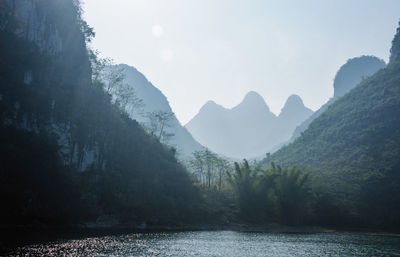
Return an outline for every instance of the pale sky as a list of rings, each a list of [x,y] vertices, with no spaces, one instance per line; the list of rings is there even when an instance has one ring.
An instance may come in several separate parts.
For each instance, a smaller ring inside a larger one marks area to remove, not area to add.
[[[298,94],[309,108],[316,110],[333,95],[333,79],[340,66],[350,58],[362,55],[374,55],[388,62],[390,46],[400,17],[400,0],[83,0],[86,21],[95,29],[96,37],[92,46],[102,52],[102,56],[112,58],[115,63],[124,63],[135,67],[166,95],[173,110],[182,124],[186,124],[208,100],[212,100],[228,108],[235,106],[240,102],[248,91],[255,91],[262,95],[273,112],[278,115],[287,98],[292,94]]]

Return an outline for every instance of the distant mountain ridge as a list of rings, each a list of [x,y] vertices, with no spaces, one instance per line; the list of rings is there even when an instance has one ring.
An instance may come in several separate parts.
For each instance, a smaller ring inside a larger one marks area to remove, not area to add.
[[[386,66],[386,64],[383,60],[378,58],[374,56],[359,56],[361,57],[352,58],[348,60],[345,64],[341,66],[336,75],[334,81],[334,96],[331,98],[329,100],[307,119],[300,124],[295,130],[291,138],[288,142],[293,142],[296,138],[300,136],[302,132],[306,130],[313,120],[319,116],[333,103],[338,99],[347,93],[352,89],[358,85],[361,81],[367,78]]]
[[[295,127],[314,112],[303,105],[303,102],[299,96],[295,95],[290,96],[286,102],[281,114],[278,116],[271,112],[263,97],[251,90],[238,105],[230,109],[225,108],[217,104],[213,101],[209,101],[202,107],[197,115],[185,125],[186,127],[200,143],[214,151],[229,157],[238,158],[253,158],[263,156],[268,152],[273,150],[290,137]]]
[[[108,68],[113,70],[122,71],[124,78],[123,82],[134,88],[137,97],[143,101],[143,110],[139,113],[130,113],[135,119],[141,123],[145,124],[149,121],[145,114],[152,112],[163,111],[169,113],[173,113],[173,112],[165,95],[157,88],[140,72],[135,68],[125,64],[121,64],[108,67]],[[170,122],[170,126],[166,128],[168,133],[175,134],[171,138],[169,144],[177,148],[178,153],[180,157],[185,158],[191,155],[195,151],[203,149],[203,146],[198,143],[192,136],[188,130],[182,126],[174,114]]]
[[[271,160],[278,164],[285,166],[296,165],[312,171],[312,175],[316,177],[326,194],[337,198],[337,206],[330,209],[335,212],[331,217],[345,215],[352,222],[357,217],[369,216],[363,220],[359,221],[372,226],[376,226],[392,228],[400,225],[400,81],[400,28],[400,24],[393,42],[389,65],[372,76],[364,80],[348,93],[330,105],[320,116],[313,120],[306,130],[292,143],[282,148],[264,161],[265,166]],[[347,212],[343,213],[337,212],[338,206]]]

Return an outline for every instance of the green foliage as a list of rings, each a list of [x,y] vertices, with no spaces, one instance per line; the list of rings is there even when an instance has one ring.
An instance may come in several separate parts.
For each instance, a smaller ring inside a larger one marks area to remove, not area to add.
[[[237,200],[237,204],[239,211],[239,217],[243,220],[250,221],[254,221],[258,215],[257,214],[259,205],[258,202],[256,191],[257,173],[251,168],[245,159],[242,165],[235,163],[235,170],[234,174],[228,173],[228,181],[232,186],[234,190]]]
[[[358,86],[331,105],[324,113],[312,122],[306,131],[295,141],[272,155],[272,160],[286,167],[296,165],[313,171],[312,176],[316,181],[315,187],[321,201],[319,208],[320,217],[335,208],[343,211],[336,211],[338,219],[332,218],[323,220],[329,224],[346,226],[350,224],[356,226],[383,227],[393,229],[399,228],[400,217],[398,204],[400,197],[398,193],[400,157],[400,63],[395,59],[398,33],[393,42],[391,62],[388,66],[371,77],[361,82]],[[328,208],[323,211],[322,206]],[[331,203],[327,204],[328,198]]]
[[[191,171],[194,175],[196,180],[201,184],[203,188],[209,188],[207,189],[215,188],[220,191],[224,188],[226,180],[226,173],[231,167],[231,163],[226,159],[212,152],[208,149],[203,149],[205,150],[196,151],[192,154],[192,158],[188,160],[188,166]]]
[[[278,165],[271,163],[271,169],[263,170],[258,166],[252,168],[245,159],[242,165],[235,162],[235,172],[229,173],[228,180],[234,190],[237,201],[237,205],[240,219],[249,222],[253,222],[260,223],[273,221],[291,225],[305,224],[312,213],[312,209],[313,195],[308,184],[309,180],[309,174],[295,168],[290,169],[282,168]]]
[[[96,222],[100,225],[149,223],[156,224],[184,223],[193,221],[196,217],[202,201],[201,195],[183,166],[178,163],[172,150],[147,134],[140,125],[121,110],[121,102],[113,102],[110,94],[104,90],[105,86],[97,79],[104,61],[99,60],[92,51],[87,52],[86,43],[92,33],[84,33],[78,7],[68,0],[60,0],[54,6],[52,1],[43,1],[49,5],[40,5],[43,16],[54,17],[54,25],[59,32],[63,47],[59,53],[43,50],[34,42],[15,34],[12,28],[0,29],[0,136],[4,137],[1,141],[1,173],[3,178],[0,182],[6,218],[1,221],[11,225],[10,218],[15,223],[32,224],[35,220],[44,224],[59,225]]]
[[[1,222],[8,225],[61,225],[91,222],[105,226],[120,224],[170,224],[200,222],[243,222],[256,223],[277,222],[293,225],[315,224],[337,226],[366,226],[380,228],[400,228],[400,129],[400,65],[398,61],[398,32],[393,42],[390,66],[363,82],[356,88],[329,107],[294,143],[267,157],[266,169],[250,165],[246,160],[231,167],[230,162],[206,149],[194,153],[191,161],[192,177],[176,159],[174,150],[162,144],[170,136],[164,133],[171,113],[153,113],[153,136],[148,135],[138,123],[127,115],[126,108],[135,101],[133,92],[123,87],[115,87],[123,80],[115,73],[106,84],[99,78],[108,61],[97,58],[96,53],[86,48],[95,33],[81,18],[81,10],[77,1],[65,0],[52,1],[48,0],[35,3],[43,16],[45,33],[52,33],[56,27],[62,47],[56,51],[50,48],[51,42],[41,44],[15,32],[27,29],[10,14],[7,4],[0,2],[0,195],[3,210],[0,214]],[[269,164],[272,159],[281,165]],[[304,169],[289,168],[298,165]]]
[[[167,130],[170,126],[171,119],[173,119],[174,115],[173,113],[164,111],[155,111],[151,112],[146,115],[149,121],[147,125],[145,125],[146,129],[150,135],[154,136],[155,137],[161,142],[165,144],[166,144],[169,140],[175,134],[171,133],[168,133]]]
[[[304,220],[311,208],[310,203],[311,203],[312,195],[310,189],[306,184],[308,181],[309,175],[296,168],[281,168],[278,166],[272,165],[272,171],[275,176],[275,192],[278,204],[279,214],[282,218],[283,222],[287,224],[304,224]]]

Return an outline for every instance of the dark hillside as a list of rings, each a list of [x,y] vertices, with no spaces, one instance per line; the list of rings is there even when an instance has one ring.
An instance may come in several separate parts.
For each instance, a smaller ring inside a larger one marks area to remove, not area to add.
[[[351,216],[369,225],[384,226],[400,226],[400,220],[400,104],[400,63],[397,57],[400,31],[398,28],[393,44],[389,66],[365,80],[347,94],[328,107],[326,111],[311,123],[308,129],[296,140],[291,144],[283,148],[272,156],[273,160],[285,166],[290,165],[295,165],[315,169],[314,176],[318,178],[318,183],[335,196],[346,205],[345,209],[351,212]]]
[[[1,226],[29,225],[38,226],[60,226],[90,222],[98,226],[115,226],[119,224],[167,224],[190,221],[196,217],[194,213],[201,202],[200,195],[186,171],[176,160],[174,150],[163,145],[155,138],[147,134],[138,123],[111,103],[110,96],[104,92],[100,81],[95,79],[96,57],[86,47],[86,43],[93,37],[93,31],[81,18],[80,8],[76,1],[67,0],[0,1],[0,128],[1,141],[0,192],[2,201]]]

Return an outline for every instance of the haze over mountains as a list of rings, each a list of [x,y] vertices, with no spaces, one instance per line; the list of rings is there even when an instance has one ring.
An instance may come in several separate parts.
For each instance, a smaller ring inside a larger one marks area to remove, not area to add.
[[[330,193],[324,201],[333,195],[339,196],[335,202],[330,203],[332,212],[325,215],[330,221],[346,216],[350,225],[356,216],[363,217],[360,221],[371,226],[389,227],[393,224],[400,224],[400,189],[399,185],[400,177],[400,61],[400,26],[392,43],[390,62],[386,67],[360,83],[353,89],[333,103],[318,117],[313,121],[297,140],[276,152],[269,160],[265,159],[265,164],[272,160],[277,163],[286,166],[296,165],[308,169],[313,169],[313,176],[318,177],[320,184]],[[337,75],[346,68],[344,65]]]
[[[172,135],[168,143],[177,148],[179,156],[183,158],[189,157],[194,151],[201,150],[205,146],[215,152],[227,157],[240,158],[249,158],[262,157],[268,152],[274,152],[288,142],[292,142],[306,129],[312,121],[320,115],[334,102],[348,92],[364,79],[370,76],[380,69],[386,66],[385,61],[373,56],[363,56],[350,59],[338,70],[334,82],[334,96],[315,113],[304,105],[300,97],[292,94],[287,100],[279,115],[273,114],[264,100],[258,93],[251,91],[246,95],[241,103],[231,109],[227,109],[212,101],[207,102],[200,110],[196,116],[183,127],[174,114],[166,127],[166,132]],[[131,111],[130,115],[145,126],[149,121],[147,114],[153,112],[162,111],[168,113],[173,113],[165,95],[157,88],[141,73],[134,68],[124,64],[109,66],[109,69],[123,73],[124,83],[133,88],[137,97],[143,101],[143,105],[140,111]]]
[[[207,102],[200,110],[196,116],[186,124],[186,128],[191,132],[195,139],[205,146],[216,152],[224,155],[228,157],[239,158],[250,158],[262,156],[275,149],[283,142],[289,139],[295,127],[308,117],[313,113],[309,108],[305,107],[300,97],[296,95],[290,96],[286,102],[279,116],[272,113],[261,95],[255,92],[251,91],[244,97],[243,101],[232,109],[228,109],[221,106],[212,101]]]
[[[289,142],[291,142],[301,135],[301,133],[307,129],[311,122],[319,116],[333,103],[338,99],[347,93],[352,89],[358,85],[362,80],[367,78],[386,66],[386,63],[382,60],[374,56],[362,56],[350,59],[341,67],[336,74],[334,81],[334,96],[307,119],[300,124],[295,130]]]
[[[195,151],[203,149],[203,145],[215,152],[227,157],[244,158],[262,157],[268,152],[276,150],[289,139],[297,125],[314,113],[304,105],[301,98],[296,95],[291,95],[287,100],[278,117],[272,113],[263,98],[258,93],[251,91],[244,98],[242,102],[232,109],[227,109],[211,101],[207,102],[196,116],[184,127],[180,124],[175,115],[173,115],[166,128],[167,133],[173,134],[167,144],[176,147],[181,158],[187,158]],[[123,64],[108,67],[108,71],[120,72],[123,76],[123,84],[133,88],[137,98],[143,102],[141,109],[131,110],[129,115],[145,126],[149,123],[148,113],[160,111],[173,114],[172,110],[165,95],[157,88],[141,73],[133,67]]]
[[[139,122],[146,125],[149,121],[147,114],[153,112],[159,112],[159,111],[173,114],[165,129],[167,133],[173,134],[173,135],[168,142],[169,145],[176,147],[179,155],[184,158],[189,156],[195,151],[203,148],[180,123],[173,112],[165,95],[157,88],[141,73],[133,67],[123,64],[107,67],[110,69],[118,72],[122,72],[124,78],[123,83],[126,83],[129,87],[133,87],[135,93],[137,98],[142,100],[143,104],[139,110],[130,111],[130,115]]]
[[[90,228],[103,231],[133,231],[137,229],[181,229],[223,227],[253,228],[257,225],[268,228],[278,225],[341,228],[369,229],[400,232],[400,23],[393,41],[389,65],[385,66],[382,61],[373,57],[355,58],[341,68],[335,80],[335,101],[321,113],[296,140],[254,165],[246,161],[234,163],[207,150],[196,152],[188,162],[178,161],[175,149],[139,122],[146,123],[146,113],[159,112],[173,114],[166,97],[136,69],[123,65],[108,68],[122,71],[126,78],[111,76],[110,83],[102,79],[105,60],[98,56],[87,44],[93,40],[94,32],[82,18],[80,0],[39,0],[19,1],[7,0],[0,2],[0,195],[1,202],[0,225],[5,233],[4,239],[16,232],[19,239],[14,244],[19,246],[22,233],[30,234],[32,228],[38,232],[75,229],[81,231]],[[242,159],[254,156],[262,156],[278,147],[288,139],[296,126],[312,114],[297,95],[290,96],[278,117],[271,112],[263,98],[255,92],[249,92],[240,104],[229,110],[210,100],[188,126],[199,140],[214,151]],[[170,132],[175,133],[176,144],[184,149],[202,149],[172,114]],[[140,98],[144,103],[143,110],[128,108],[137,104]],[[103,249],[113,249],[107,242]],[[372,75],[380,67],[385,67]]]
[[[350,59],[338,70],[334,80],[334,96],[318,110],[314,113],[304,105],[301,98],[297,95],[293,95],[288,98],[278,117],[274,115],[269,109],[263,98],[257,92],[249,92],[240,104],[231,109],[227,109],[219,105],[212,101],[207,102],[200,110],[199,112],[186,126],[195,139],[212,150],[223,155],[236,158],[250,158],[262,156],[266,153],[275,151],[288,142],[292,142],[306,130],[311,122],[327,110],[330,105],[347,93],[362,81],[386,66],[385,61],[373,56],[363,56]]]

